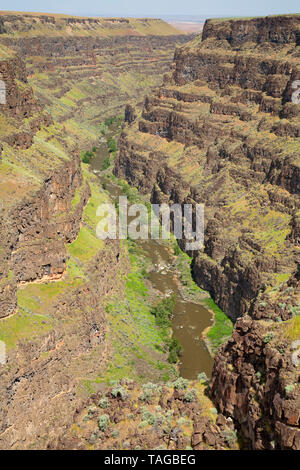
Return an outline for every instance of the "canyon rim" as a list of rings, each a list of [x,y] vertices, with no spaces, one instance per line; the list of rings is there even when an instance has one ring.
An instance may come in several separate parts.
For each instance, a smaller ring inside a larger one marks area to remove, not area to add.
[[[300,343],[300,198],[300,14],[247,18],[207,19],[200,34],[188,34],[161,20],[149,18],[104,18],[54,14],[0,11],[0,449],[149,451],[252,450],[300,450],[300,396],[299,389]],[[185,240],[173,235],[167,240],[138,241],[130,237],[101,240],[97,235],[101,205],[110,205],[120,212],[119,197],[127,197],[131,204],[143,204],[147,212],[152,204],[181,207],[205,205],[204,247],[186,251]],[[193,357],[193,368],[185,375],[187,360]]]

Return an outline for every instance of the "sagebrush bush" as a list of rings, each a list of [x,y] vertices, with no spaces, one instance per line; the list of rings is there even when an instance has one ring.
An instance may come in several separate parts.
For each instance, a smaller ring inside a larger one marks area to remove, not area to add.
[[[194,401],[195,401],[197,394],[196,396],[196,391],[194,389],[190,389],[192,390],[189,390],[185,393],[184,397],[184,401],[190,403]]]
[[[110,405],[110,403],[107,397],[102,398],[99,402],[99,407],[101,407],[103,409],[107,409]]]
[[[209,381],[209,380],[205,372],[200,372],[202,373],[198,374],[197,379],[200,383],[208,383]]]
[[[179,377],[173,384],[174,388],[179,390],[183,390],[187,389],[187,388],[189,384],[189,380],[185,379],[181,377]]]
[[[114,398],[120,396],[123,401],[125,401],[128,397],[128,393],[123,387],[119,386],[118,386],[113,389],[112,389],[111,393]]]
[[[104,414],[100,416],[98,422],[99,429],[104,432],[106,431],[110,422],[110,417],[108,416],[110,415]]]

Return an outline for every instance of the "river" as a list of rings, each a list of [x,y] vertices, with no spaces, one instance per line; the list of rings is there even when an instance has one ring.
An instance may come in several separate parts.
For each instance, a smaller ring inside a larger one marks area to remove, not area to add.
[[[188,379],[195,379],[200,372],[205,372],[210,378],[213,364],[213,359],[209,353],[202,336],[203,331],[208,327],[212,325],[213,319],[212,313],[202,304],[189,301],[184,298],[179,287],[179,282],[173,267],[173,256],[168,246],[164,243],[157,240],[147,239],[149,240],[137,240],[138,246],[142,248],[147,258],[151,260],[152,268],[149,274],[149,280],[152,284],[153,288],[160,292],[162,296],[175,295],[175,306],[174,315],[172,321],[173,334],[179,341],[183,348],[183,353],[180,359],[179,367],[181,376]],[[96,155],[92,161],[91,166],[91,170],[98,172],[101,179],[101,169],[103,161],[109,156],[105,141],[101,142]],[[106,188],[112,200],[117,201],[119,196],[123,194],[121,188],[112,182],[106,183]]]

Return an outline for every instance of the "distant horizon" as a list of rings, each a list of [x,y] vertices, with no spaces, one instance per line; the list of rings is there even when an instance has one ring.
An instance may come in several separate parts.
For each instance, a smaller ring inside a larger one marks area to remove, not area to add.
[[[300,9],[299,0],[266,0],[252,0],[252,2],[243,3],[239,0],[228,0],[225,4],[223,0],[212,0],[208,3],[203,0],[185,0],[184,4],[181,0],[151,0],[151,3],[147,3],[140,0],[127,0],[125,4],[122,0],[112,0],[108,3],[100,0],[85,0],[84,4],[81,0],[52,0],[50,6],[48,1],[39,0],[2,0],[0,10],[10,12],[14,11],[19,12],[44,13],[76,16],[97,17],[124,17],[141,18],[145,17],[152,18],[176,17],[184,18],[188,17],[192,18],[211,18],[246,17],[294,14],[300,14]]]
[[[159,14],[125,14],[101,13],[97,14],[93,13],[74,13],[44,10],[29,10],[31,9],[22,10],[0,9],[0,13],[20,13],[43,14],[57,15],[66,16],[70,16],[102,18],[129,18],[140,19],[144,18],[155,19],[178,19],[187,21],[190,20],[200,20],[218,18],[250,18],[246,15],[220,14],[189,14],[183,13],[171,14],[173,13],[167,14],[168,13],[157,15]],[[284,12],[285,13],[274,13],[263,15],[259,14],[250,16],[254,17],[282,16],[295,15],[300,15],[300,12],[292,12],[288,13]]]

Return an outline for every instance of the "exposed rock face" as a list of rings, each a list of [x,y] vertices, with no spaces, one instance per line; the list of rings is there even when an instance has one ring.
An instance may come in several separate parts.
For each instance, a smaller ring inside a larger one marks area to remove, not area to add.
[[[195,276],[203,287],[213,293],[216,300],[229,315],[235,318],[246,312],[264,282],[269,282],[274,272],[291,273],[296,269],[296,250],[287,237],[277,244],[263,238],[263,228],[276,212],[282,221],[278,229],[282,232],[289,231],[299,209],[299,140],[293,133],[288,137],[277,136],[273,122],[282,123],[277,117],[293,108],[293,117],[288,120],[291,126],[299,126],[299,111],[296,104],[286,102],[284,97],[298,71],[297,60],[297,50],[291,34],[289,41],[290,56],[279,57],[285,50],[285,46],[260,41],[254,46],[244,40],[247,56],[237,48],[232,51],[229,43],[211,38],[211,22],[206,23],[202,42],[198,39],[176,51],[172,81],[158,90],[154,96],[146,99],[142,119],[138,124],[139,132],[134,131],[134,126],[123,133],[120,144],[120,152],[116,164],[116,174],[126,177],[130,182],[146,192],[151,191],[156,203],[163,199],[181,203],[192,201],[206,203],[206,236],[204,253],[195,253]],[[260,107],[267,100],[278,107],[269,109]],[[266,59],[266,49],[272,47],[274,59]],[[290,19],[295,29],[300,19]],[[274,90],[268,90],[271,81],[274,85]],[[271,221],[270,231],[276,229]],[[231,21],[222,28],[231,27]],[[145,133],[149,136],[143,145]],[[283,83],[280,89],[278,79]],[[268,27],[272,30],[273,21]],[[288,62],[289,57],[295,59]]]
[[[131,124],[136,118],[137,117],[134,109],[131,105],[127,104],[125,108],[125,117],[124,121],[129,124]]]
[[[89,238],[89,246],[84,247],[86,252],[94,242],[94,250],[85,263],[71,260],[68,247],[79,237],[82,225],[93,231],[83,218],[83,212],[91,196],[90,181],[91,176],[83,178],[81,162],[78,150],[61,125],[54,123],[40,102],[36,100],[27,82],[24,63],[12,52],[5,49],[5,59],[0,58],[1,79],[7,84],[7,103],[0,105],[1,137],[0,190],[0,338],[5,342],[7,351],[6,364],[0,366],[0,423],[0,449],[44,448],[72,418],[75,409],[85,397],[78,392],[84,376],[88,380],[105,364],[109,346],[106,340],[107,324],[105,316],[105,298],[117,290],[122,291],[122,283],[116,283],[116,278],[126,271],[126,257],[121,257],[119,242],[108,243],[103,246]]]
[[[215,450],[238,449],[237,436],[233,427],[233,421],[220,415],[215,419],[211,402],[205,395],[205,385],[197,383],[187,383],[184,390],[178,389],[178,382],[171,383],[164,386],[149,383],[143,386],[133,382],[123,379],[118,387],[106,389],[103,393],[93,394],[87,403],[77,408],[74,417],[75,426],[53,440],[49,447],[56,449],[103,449],[118,450],[157,449],[174,451],[179,450],[184,450],[192,445],[195,450]]]
[[[105,118],[122,114],[125,104],[142,104],[144,96],[152,87],[160,85],[162,74],[168,71],[173,58],[175,45],[184,43],[192,37],[178,31],[160,20],[146,19],[111,19],[66,17],[59,15],[0,14],[5,29],[0,34],[0,44],[13,48],[25,59],[29,75],[29,82],[33,87],[36,94],[57,122],[63,123],[81,148],[96,143],[98,136],[98,124]]]
[[[209,39],[222,40],[226,40],[233,47],[240,47],[245,43],[250,42],[258,44],[263,44],[267,43],[280,44],[298,43],[299,37],[299,18],[295,15],[285,16],[277,16],[262,18],[244,19],[228,21],[216,21],[212,20],[206,23],[205,29],[203,32],[203,40]]]
[[[246,314],[251,317],[238,321],[233,337],[216,357],[213,379],[213,391],[215,402],[226,415],[234,419],[253,448],[298,448],[298,416],[295,410],[299,405],[298,385],[294,385],[294,395],[286,396],[284,387],[298,383],[298,371],[293,366],[290,353],[291,339],[287,336],[287,350],[280,360],[279,331],[289,330],[292,319],[299,311],[299,280],[293,276],[299,263],[299,214],[300,174],[299,105],[292,101],[293,83],[300,78],[299,43],[299,15],[283,17],[230,21],[207,21],[202,36],[176,50],[172,76],[166,77],[164,85],[145,101],[142,119],[123,130],[114,173],[146,193],[150,192],[154,203],[205,203],[205,244],[203,252],[194,252],[193,275],[201,287],[211,292],[215,300],[234,321]],[[274,326],[274,351],[263,341],[268,328],[273,328],[274,321],[283,321],[281,327]],[[256,373],[266,376],[266,385],[257,386]],[[291,383],[287,384],[284,378],[288,372]]]
[[[32,167],[33,174],[37,169],[41,178],[39,185],[27,183],[30,196],[22,198],[22,190],[10,199],[20,183],[22,187],[21,181],[16,181],[15,187],[11,184],[13,179],[6,167],[2,171],[2,184],[7,185],[7,192],[1,198],[1,224],[0,228],[1,238],[2,277],[1,294],[0,319],[14,312],[16,304],[15,293],[16,283],[32,281],[46,277],[53,278],[61,276],[65,268],[66,254],[64,243],[73,241],[78,233],[82,210],[90,193],[87,186],[82,194],[82,199],[74,211],[71,210],[71,202],[76,190],[82,183],[80,160],[78,152],[72,151],[72,157],[68,162],[56,161],[58,168],[42,174],[41,169]],[[2,130],[3,140],[7,144],[5,149],[6,153],[13,152],[16,162],[20,157],[17,149],[34,150],[33,145],[35,136],[42,126],[49,126],[53,123],[49,115],[43,113],[43,107],[33,96],[32,89],[28,86],[24,63],[17,57],[0,62],[2,77],[6,84],[7,96],[7,103],[0,106],[1,115],[4,126]],[[26,88],[19,90],[18,85],[20,81]],[[25,116],[29,121],[29,125],[24,123]]]
[[[87,283],[75,288],[71,284],[66,292],[55,297],[51,303],[48,299],[47,318],[51,318],[51,329],[48,328],[36,338],[20,341],[17,348],[10,350],[7,360],[10,367],[0,366],[1,383],[0,388],[1,401],[0,410],[0,449],[11,449],[46,448],[63,428],[71,424],[76,407],[80,406],[85,397],[84,393],[79,393],[79,387],[83,376],[88,381],[106,362],[108,351],[108,345],[106,341],[107,323],[105,316],[104,299],[117,288],[115,280],[124,267],[121,262],[116,264],[116,258],[120,256],[120,250],[117,242],[108,244],[105,248],[87,267],[89,272]]]

